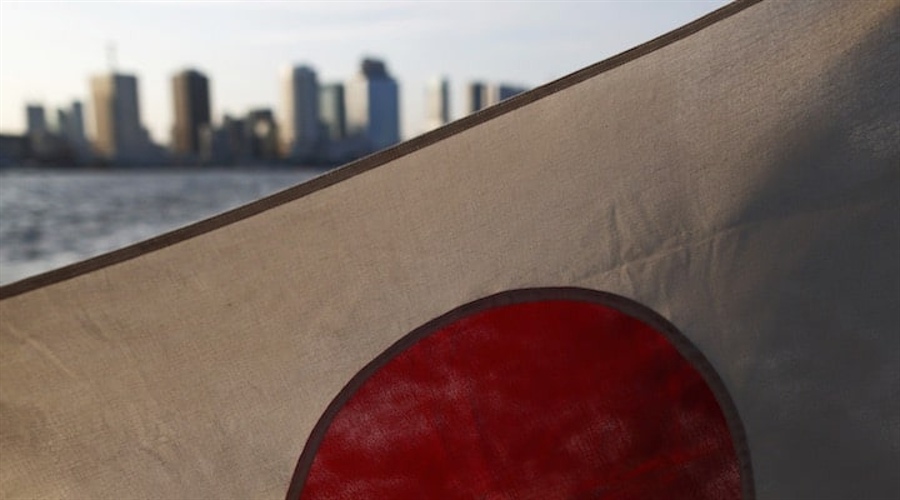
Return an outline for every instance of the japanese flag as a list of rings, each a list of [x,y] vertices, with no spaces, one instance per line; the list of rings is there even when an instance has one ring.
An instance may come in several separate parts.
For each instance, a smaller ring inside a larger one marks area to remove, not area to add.
[[[669,35],[285,192],[153,240],[0,289],[0,496],[6,498],[303,498],[897,498],[900,494],[900,86],[900,5],[896,0],[734,3]]]

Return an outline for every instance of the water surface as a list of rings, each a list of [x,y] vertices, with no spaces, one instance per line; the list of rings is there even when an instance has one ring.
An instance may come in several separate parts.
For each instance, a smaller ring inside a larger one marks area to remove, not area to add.
[[[5,284],[120,248],[212,216],[320,175],[324,170],[305,169],[301,170],[212,169],[199,170],[79,171],[0,170],[0,284]]]

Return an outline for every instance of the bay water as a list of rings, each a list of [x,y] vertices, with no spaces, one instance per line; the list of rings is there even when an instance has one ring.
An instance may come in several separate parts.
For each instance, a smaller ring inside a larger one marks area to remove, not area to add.
[[[265,169],[249,168],[212,168],[181,170],[165,169],[82,171],[71,170],[7,169],[0,171],[0,284],[5,284],[111,251],[207,218],[308,180],[324,173],[324,169]]]

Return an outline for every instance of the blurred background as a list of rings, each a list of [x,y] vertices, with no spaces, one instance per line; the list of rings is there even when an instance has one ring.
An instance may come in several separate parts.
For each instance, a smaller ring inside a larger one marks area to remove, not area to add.
[[[582,2],[9,2],[0,2],[0,284],[8,283],[157,235],[309,179],[343,163],[410,138],[638,45],[721,7],[726,1],[628,1]]]

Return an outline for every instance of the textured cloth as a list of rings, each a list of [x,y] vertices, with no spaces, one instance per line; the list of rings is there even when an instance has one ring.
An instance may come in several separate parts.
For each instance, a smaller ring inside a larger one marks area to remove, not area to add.
[[[157,498],[222,499],[283,498],[306,439],[331,400],[362,367],[413,329],[463,304],[501,291],[530,287],[580,287],[627,296],[666,317],[704,354],[724,382],[745,427],[758,499],[897,498],[900,494],[900,104],[900,4],[896,0],[764,1],[694,27],[640,54],[598,65],[280,195],[176,234],[0,291],[0,498]]]

